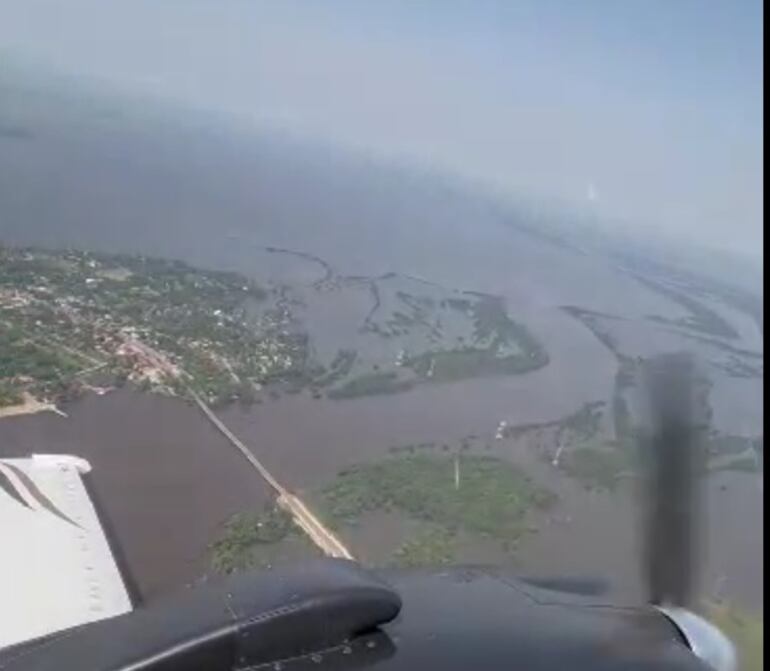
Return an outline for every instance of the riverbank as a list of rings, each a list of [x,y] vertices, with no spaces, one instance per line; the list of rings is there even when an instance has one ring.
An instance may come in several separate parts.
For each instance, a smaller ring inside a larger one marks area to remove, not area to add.
[[[22,392],[22,402],[20,403],[0,407],[0,419],[5,418],[36,414],[42,412],[51,412],[66,417],[67,415],[54,404],[39,400],[35,398],[27,392]]]

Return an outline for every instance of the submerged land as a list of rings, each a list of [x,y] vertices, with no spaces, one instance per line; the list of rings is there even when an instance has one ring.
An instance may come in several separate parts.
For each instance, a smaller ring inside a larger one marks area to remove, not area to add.
[[[458,383],[523,377],[549,367],[549,348],[522,316],[510,313],[505,297],[450,287],[394,272],[372,277],[342,275],[328,262],[293,250],[264,248],[265,255],[291,255],[321,267],[324,273],[309,283],[259,282],[241,273],[202,269],[178,260],[66,250],[3,247],[0,251],[0,412],[11,415],[65,408],[85,394],[103,394],[124,388],[186,401],[197,398],[221,410],[236,406],[241,414],[295,399],[321,407],[414,394],[419,388],[454,388]],[[483,559],[517,563],[520,546],[570,507],[564,493],[565,478],[582,491],[611,494],[632,484],[638,473],[637,422],[633,400],[645,358],[622,336],[627,318],[574,306],[560,308],[616,360],[616,370],[607,398],[587,401],[570,413],[545,421],[500,420],[479,433],[441,435],[415,443],[392,443],[372,460],[347,459],[343,466],[296,485],[321,519],[369,564],[411,566]],[[238,511],[213,533],[207,553],[210,570],[224,573],[319,553],[273,496],[261,504]],[[652,328],[670,330],[707,347],[706,371],[741,378],[762,376],[762,354],[733,344],[737,336],[717,314],[691,297],[681,301],[695,316],[670,320],[642,317]],[[704,441],[704,472],[761,473],[763,453],[762,435],[731,434],[712,427]],[[710,417],[712,380],[706,372],[702,382],[702,400]],[[369,530],[387,527],[386,541],[368,542]],[[273,449],[254,446],[256,455],[274,461]],[[333,466],[338,461],[331,453],[320,456]]]
[[[411,294],[399,288],[410,285],[396,277],[340,279],[314,287],[319,294],[371,291],[373,307],[349,337],[362,350],[344,346],[328,358],[318,351],[302,317],[308,296],[297,295],[286,285],[263,288],[241,274],[198,269],[179,261],[136,256],[0,248],[0,351],[0,404],[4,407],[22,404],[26,394],[53,402],[73,397],[95,380],[112,387],[131,382],[149,391],[184,396],[184,382],[215,405],[236,400],[252,404],[267,384],[295,393],[303,389],[341,399],[405,391],[419,384],[528,372],[548,364],[547,351],[527,329],[509,316],[500,298],[432,288],[422,294]],[[365,341],[384,340],[387,345],[373,348]]]
[[[646,360],[664,351],[691,350],[703,366],[702,401],[710,416],[703,470],[708,506],[703,593],[757,612],[762,609],[763,319],[761,290],[741,265],[724,270],[711,258],[690,265],[684,245],[673,258],[592,232],[565,215],[543,215],[496,201],[457,184],[242,132],[174,111],[158,116],[142,105],[61,94],[55,101],[32,86],[15,87],[5,72],[0,125],[17,131],[0,135],[0,201],[2,205],[0,276],[0,457],[43,451],[75,453],[91,460],[96,492],[116,530],[143,598],[151,600],[217,573],[289,562],[319,552],[280,504],[274,490],[203,414],[194,399],[201,399],[291,494],[301,498],[361,561],[374,566],[503,562],[526,574],[606,576],[624,599],[641,599],[635,493],[640,380]]]

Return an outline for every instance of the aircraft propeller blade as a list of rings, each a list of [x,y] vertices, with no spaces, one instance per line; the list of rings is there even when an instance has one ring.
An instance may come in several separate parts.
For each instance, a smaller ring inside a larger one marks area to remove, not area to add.
[[[703,513],[699,492],[699,475],[706,400],[698,397],[697,371],[694,359],[686,352],[658,356],[647,361],[643,371],[643,387],[646,392],[647,421],[640,433],[640,454],[643,471],[644,503],[646,516],[644,565],[649,600],[652,604],[685,607],[692,603],[697,582],[699,565],[697,543]]]

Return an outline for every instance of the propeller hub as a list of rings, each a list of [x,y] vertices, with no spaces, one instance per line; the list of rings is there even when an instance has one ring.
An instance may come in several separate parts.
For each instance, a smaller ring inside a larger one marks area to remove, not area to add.
[[[672,621],[682,634],[693,653],[709,665],[716,671],[737,671],[737,658],[734,646],[724,633],[705,619],[686,609],[672,606],[654,606]]]

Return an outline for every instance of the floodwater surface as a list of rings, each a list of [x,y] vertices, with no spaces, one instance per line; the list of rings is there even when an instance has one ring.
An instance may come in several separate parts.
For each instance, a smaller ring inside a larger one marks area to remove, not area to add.
[[[486,201],[435,181],[328,151],[230,131],[211,122],[129,108],[122,114],[105,114],[105,102],[64,96],[53,105],[44,92],[22,91],[6,78],[0,81],[0,121],[23,123],[24,136],[0,138],[0,242],[142,253],[181,259],[209,268],[237,270],[264,281],[310,284],[326,277],[330,266],[341,275],[412,274],[449,287],[503,295],[512,318],[524,323],[547,348],[550,365],[526,374],[420,387],[402,394],[337,401],[290,395],[249,409],[230,407],[221,416],[287,486],[302,491],[320,487],[346,466],[387,456],[389,447],[411,443],[454,442],[472,434],[492,436],[501,419],[513,424],[557,420],[596,400],[611,403],[617,361],[587,328],[560,309],[568,304],[638,321],[652,315],[674,320],[686,318],[688,311],[633,279],[596,254],[581,254],[524,232]],[[94,484],[142,592],[147,599],[192,582],[206,573],[206,548],[230,514],[262,506],[270,493],[223,437],[194,410],[178,401],[122,391],[102,397],[88,396],[68,407],[69,420],[49,414],[0,420],[0,457],[38,452],[72,453],[87,458],[94,467]],[[520,549],[519,562],[528,573],[598,574],[620,584],[630,597],[640,594],[634,499],[625,491],[592,494],[535,463],[527,464],[555,487],[563,502]],[[751,606],[762,605],[762,476],[723,473],[709,484],[708,561],[705,580]],[[763,417],[758,381],[730,378],[715,385],[712,401],[717,425],[745,435],[761,434]],[[761,335],[743,318],[736,346],[761,349]],[[332,355],[339,322],[321,328],[324,350]],[[326,314],[332,322],[361,307],[357,299]],[[493,449],[514,460],[527,457],[496,444]],[[360,534],[361,543],[377,535],[373,527]],[[271,251],[267,248],[292,249],[300,255]],[[383,531],[394,521],[382,518]]]
[[[101,513],[107,518],[119,548],[142,598],[150,600],[163,593],[172,592],[198,580],[207,573],[206,550],[225,520],[240,510],[258,509],[269,497],[269,490],[231,445],[196,409],[177,400],[119,390],[102,397],[89,395],[67,407],[68,419],[49,413],[3,419],[0,423],[0,457],[21,457],[36,453],[72,454],[87,459],[93,467],[91,479]]]

